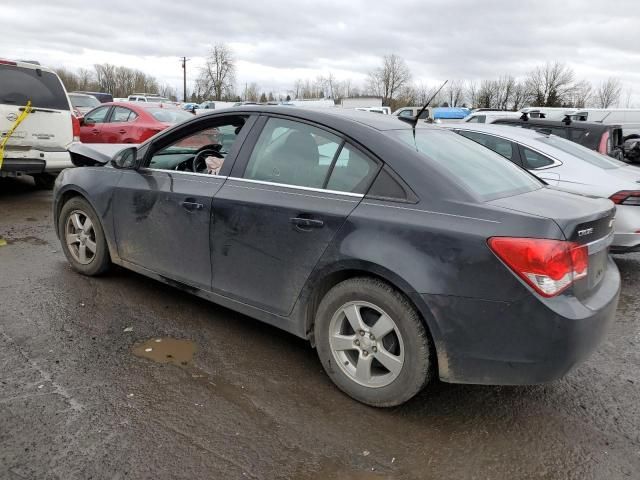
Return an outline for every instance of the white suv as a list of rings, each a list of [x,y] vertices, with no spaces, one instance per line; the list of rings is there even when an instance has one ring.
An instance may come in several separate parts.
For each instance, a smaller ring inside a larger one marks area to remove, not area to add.
[[[32,111],[18,126],[5,144],[3,159],[0,169],[0,177],[25,175],[31,175],[39,187],[52,187],[57,173],[66,168],[73,166],[67,149],[72,142],[79,141],[80,126],[78,120],[72,114],[71,106],[66,90],[56,73],[50,69],[36,64],[4,60],[0,59],[0,138],[1,143],[25,109],[27,103],[31,101]]]

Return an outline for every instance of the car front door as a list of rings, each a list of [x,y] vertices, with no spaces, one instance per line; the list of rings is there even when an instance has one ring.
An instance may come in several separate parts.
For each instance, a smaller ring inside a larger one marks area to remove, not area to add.
[[[96,108],[85,115],[83,118],[80,129],[80,139],[82,143],[104,143],[101,130],[108,117],[110,106],[102,106]]]
[[[261,117],[258,127],[240,153],[232,174],[214,198],[215,226],[213,247],[213,289],[218,293],[278,315],[287,315],[292,309],[307,279],[324,251],[348,216],[358,204],[379,168],[379,163],[346,143],[340,135],[310,124],[279,117]]]
[[[106,122],[102,124],[101,131],[101,137],[105,143],[136,143],[132,135],[132,130],[138,115],[129,108],[118,106],[114,106],[112,111]]]
[[[211,207],[213,197],[225,181],[225,177],[217,173],[232,169],[231,165],[253,119],[245,115],[228,115],[213,117],[206,117],[198,122],[191,122],[179,129],[160,136],[149,145],[142,166],[136,170],[125,170],[113,196],[114,224],[118,254],[125,261],[187,285],[209,290],[211,286],[211,261],[210,248],[211,220],[215,213]],[[204,131],[233,125],[234,138],[227,141],[226,148],[210,135],[201,135]],[[198,144],[194,139],[206,140],[205,144]],[[199,166],[194,168],[195,157]]]

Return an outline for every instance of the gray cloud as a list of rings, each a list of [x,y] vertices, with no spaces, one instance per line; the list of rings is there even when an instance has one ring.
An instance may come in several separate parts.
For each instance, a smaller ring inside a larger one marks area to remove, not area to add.
[[[620,76],[625,84],[640,93],[640,30],[637,26],[636,2],[631,0],[608,2],[585,0],[518,2],[511,0],[447,0],[343,1],[303,2],[292,0],[274,0],[262,3],[221,0],[194,0],[182,3],[162,0],[113,0],[106,2],[32,0],[28,1],[4,0],[3,5],[3,23],[0,56],[40,58],[50,64],[89,67],[96,61],[109,61],[147,68],[161,80],[177,82],[181,74],[177,61],[169,70],[167,59],[188,55],[196,67],[213,43],[226,42],[236,45],[236,55],[244,67],[237,73],[240,81],[256,80],[284,88],[301,71],[312,76],[330,69],[360,79],[376,65],[382,55],[393,52],[407,59],[416,81],[429,83],[446,78],[457,79],[492,78],[505,73],[521,76],[538,64],[556,60],[569,63],[579,75],[596,83],[611,75]]]

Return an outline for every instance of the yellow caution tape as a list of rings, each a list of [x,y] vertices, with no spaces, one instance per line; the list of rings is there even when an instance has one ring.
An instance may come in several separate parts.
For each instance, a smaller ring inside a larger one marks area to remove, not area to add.
[[[31,101],[29,100],[23,111],[19,116],[12,126],[7,132],[4,138],[0,142],[0,169],[1,171],[4,158],[4,153],[5,147],[9,139],[18,127],[31,112],[33,110],[31,106]]]

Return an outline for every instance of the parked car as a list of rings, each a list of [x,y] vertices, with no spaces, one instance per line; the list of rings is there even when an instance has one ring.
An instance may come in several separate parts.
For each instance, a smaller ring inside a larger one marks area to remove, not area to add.
[[[390,107],[383,106],[381,107],[356,107],[355,110],[360,111],[364,111],[368,112],[381,114],[385,115],[389,115],[391,114]]]
[[[420,119],[426,119],[430,117],[431,108],[427,107],[423,112],[422,109],[424,107],[404,107],[398,109],[391,114],[395,116],[410,118],[414,118],[422,111],[420,115]]]
[[[154,94],[135,94],[127,96],[127,100],[130,102],[142,102],[163,103],[174,103],[170,99]]]
[[[519,112],[504,111],[494,110],[482,110],[480,111],[475,111],[471,113],[463,119],[463,123],[485,123],[489,124],[494,122],[499,119],[511,119],[509,118],[519,119],[523,114]]]
[[[63,169],[72,166],[71,160],[67,149],[73,141],[77,141],[79,134],[79,121],[71,114],[71,105],[64,86],[57,75],[52,69],[32,63],[20,62],[0,59],[0,143],[5,143],[0,166],[0,177],[25,175],[31,175],[38,186],[46,188],[52,187],[56,174]],[[25,111],[28,102],[31,102],[32,111],[17,125],[19,118]],[[6,137],[14,125],[18,126],[7,140]]]
[[[84,143],[141,143],[157,133],[172,125],[193,117],[191,113],[178,109],[168,108],[156,103],[111,102],[103,104],[86,114],[80,121],[80,141]]]
[[[463,107],[436,107],[432,109],[433,120],[437,122],[441,122],[460,121],[466,117],[471,111],[470,109]]]
[[[508,125],[531,129],[546,133],[553,134],[577,143],[598,152],[621,160],[624,156],[623,149],[623,138],[622,129],[618,126],[590,122],[574,121],[567,117],[563,120],[533,119],[526,116],[519,119],[498,119],[493,122],[494,125]]]
[[[451,126],[457,133],[477,142],[494,151],[546,181],[549,185],[580,194],[609,198],[616,204],[617,210],[614,237],[611,250],[620,253],[640,250],[640,170],[562,138],[532,130],[514,129],[504,126],[460,125]]]
[[[103,92],[76,91],[78,92],[71,92],[74,93],[85,94],[94,96],[97,99],[102,103],[114,102],[114,98],[111,94]]]
[[[112,157],[98,145],[78,145],[71,148],[75,164],[102,167],[65,170],[54,194],[54,222],[65,254],[73,268],[84,275],[98,275],[114,263],[266,322],[311,341],[328,375],[338,387],[359,401],[376,406],[395,406],[414,396],[434,376],[455,383],[522,384],[546,382],[562,376],[596,347],[615,314],[620,286],[619,272],[608,254],[615,208],[611,200],[581,196],[546,187],[540,180],[486,148],[452,132],[424,124],[414,128],[389,116],[340,109],[316,110],[244,106],[192,118]],[[219,141],[186,149],[189,139],[215,127],[221,133]],[[212,158],[222,164],[218,174],[208,174]]]
[[[520,110],[521,113],[526,113],[529,118],[541,119],[556,120],[560,120],[564,119],[568,115],[572,115],[579,110],[576,108],[554,107],[527,107]]]
[[[69,98],[73,107],[75,116],[79,118],[102,103],[95,97],[91,95],[78,93],[69,93]]]

